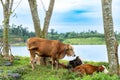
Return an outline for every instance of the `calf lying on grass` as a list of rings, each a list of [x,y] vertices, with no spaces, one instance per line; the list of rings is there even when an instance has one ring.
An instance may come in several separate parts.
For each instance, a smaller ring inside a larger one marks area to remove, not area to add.
[[[96,66],[89,64],[82,64],[72,69],[73,72],[77,72],[79,75],[83,75],[86,74],[91,75],[95,72],[103,72],[107,74],[108,72],[108,71],[105,66],[101,65],[103,66]]]

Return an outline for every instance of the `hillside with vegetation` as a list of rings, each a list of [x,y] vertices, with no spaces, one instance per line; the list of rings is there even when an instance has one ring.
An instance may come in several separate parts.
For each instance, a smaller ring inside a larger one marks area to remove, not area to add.
[[[100,33],[95,30],[96,31],[90,30],[89,30],[85,32],[86,31],[81,32],[77,32],[73,31],[74,32],[59,33],[57,32],[53,29],[51,29],[50,32],[48,32],[47,38],[51,40],[59,40],[65,43],[70,44],[78,45],[79,43],[79,45],[90,44],[90,45],[93,44],[105,44],[104,34],[102,33]],[[10,44],[19,45],[24,45],[27,39],[31,37],[34,37],[35,35],[35,33],[31,31],[28,30],[27,27],[22,27],[22,25],[17,26],[17,25],[12,24],[10,27],[9,32],[9,38]],[[118,42],[120,43],[120,32],[115,32],[116,37]],[[1,26],[0,31],[0,38],[2,42],[3,34],[3,29]]]

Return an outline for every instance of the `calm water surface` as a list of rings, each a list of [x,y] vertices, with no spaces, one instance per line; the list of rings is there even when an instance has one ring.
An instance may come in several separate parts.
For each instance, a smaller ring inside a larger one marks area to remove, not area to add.
[[[97,62],[101,61],[99,62],[103,61],[108,62],[107,53],[106,46],[104,45],[73,45],[75,53],[78,57],[79,55],[82,60],[93,61],[99,61]],[[29,51],[28,51],[26,46],[22,47],[13,47],[11,48],[13,55],[22,56],[28,56],[28,58],[30,54]],[[73,57],[67,57],[67,56],[63,59],[67,60],[71,60],[75,58]],[[120,51],[119,53],[120,49],[120,47],[118,51],[120,57]],[[120,59],[119,57],[119,61],[120,63]]]

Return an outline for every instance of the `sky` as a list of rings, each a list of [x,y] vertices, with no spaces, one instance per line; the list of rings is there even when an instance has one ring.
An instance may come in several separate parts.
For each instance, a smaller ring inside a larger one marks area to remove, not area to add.
[[[55,0],[55,3],[53,12],[50,23],[49,30],[53,29],[58,32],[61,33],[75,31],[73,32],[78,32],[92,30],[96,30],[101,33],[105,32],[104,31],[103,24],[102,9],[101,4],[101,0]],[[21,25],[21,23],[23,27],[27,27],[29,31],[34,31],[33,23],[29,6],[28,1],[29,0],[22,0],[20,4],[16,9],[16,7],[20,1],[21,0],[13,0],[15,1],[13,7],[14,10],[15,8],[15,12],[11,15],[10,24]],[[114,31],[120,31],[120,4],[120,0],[112,0],[112,11],[114,27]],[[41,6],[41,4],[40,0],[38,0],[37,0],[38,5],[38,9],[39,15],[41,26],[43,26],[44,19],[45,15],[45,12],[43,6]],[[0,25],[2,25],[3,17],[3,11],[1,3],[0,5]],[[49,0],[41,0],[42,1],[44,5],[46,10],[47,10],[49,4]]]

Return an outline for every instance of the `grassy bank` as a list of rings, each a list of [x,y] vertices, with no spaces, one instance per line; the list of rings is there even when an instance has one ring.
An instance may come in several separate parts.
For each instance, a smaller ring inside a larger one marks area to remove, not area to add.
[[[98,44],[105,44],[105,40],[101,38],[96,38],[92,37],[94,38],[74,38],[66,39],[62,42],[69,44],[72,44],[79,45],[77,44],[82,45],[91,45],[95,44],[93,45]]]
[[[12,80],[14,79],[9,79],[11,78],[7,77],[7,72],[16,72],[20,74],[21,75],[21,79],[19,80],[120,80],[120,78],[118,76],[114,75],[111,76],[107,74],[101,73],[95,73],[94,75],[88,76],[90,75],[86,75],[82,77],[81,77],[75,73],[71,73],[67,71],[69,70],[63,69],[55,70],[57,69],[51,70],[51,65],[46,66],[42,65],[37,65],[35,66],[35,70],[33,70],[31,69],[31,65],[29,63],[29,57],[17,57],[16,60],[15,59],[12,66],[0,66],[0,70],[3,70],[3,73],[0,73],[0,80]],[[84,63],[89,63],[94,65],[98,65],[105,64],[103,65],[108,66],[108,64],[103,62],[95,63],[97,62],[86,62]],[[2,60],[1,58],[0,63],[5,61],[6,60]],[[3,76],[7,78],[5,79],[1,79]],[[60,61],[66,63],[69,61]],[[16,80],[18,80],[17,78]]]
[[[105,44],[105,40],[101,38],[96,38],[92,37],[94,38],[75,38],[65,39],[63,42],[63,43],[75,45],[96,45],[99,44],[97,45]],[[26,43],[20,42],[22,43],[13,43],[10,45],[15,46],[26,46]]]

